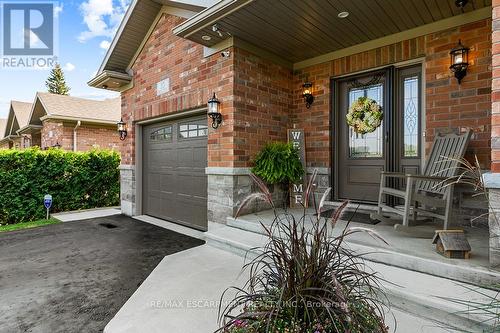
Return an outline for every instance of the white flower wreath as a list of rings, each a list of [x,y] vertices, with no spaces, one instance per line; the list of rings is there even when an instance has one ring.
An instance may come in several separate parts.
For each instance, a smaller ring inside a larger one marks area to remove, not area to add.
[[[363,134],[372,133],[380,126],[383,119],[383,113],[382,108],[375,100],[365,97],[360,97],[351,105],[348,112],[346,116],[347,124],[356,132],[354,133]]]

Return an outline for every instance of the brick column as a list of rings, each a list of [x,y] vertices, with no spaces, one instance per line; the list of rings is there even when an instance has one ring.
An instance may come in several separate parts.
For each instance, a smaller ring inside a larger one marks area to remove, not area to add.
[[[489,219],[490,241],[490,263],[494,266],[500,265],[500,170],[500,0],[493,0],[492,5],[492,91],[491,95],[492,107],[491,123],[492,127],[491,136],[491,173],[485,175],[484,180],[489,193],[489,204],[490,208]]]
[[[491,161],[492,159],[491,168],[491,172],[500,172],[500,0],[493,0],[492,9],[492,86],[492,94],[491,92],[492,110],[491,123],[492,127],[491,138]]]

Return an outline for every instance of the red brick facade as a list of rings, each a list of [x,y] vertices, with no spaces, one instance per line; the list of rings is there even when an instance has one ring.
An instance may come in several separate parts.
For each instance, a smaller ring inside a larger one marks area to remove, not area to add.
[[[122,94],[122,113],[124,121],[129,124],[129,136],[122,146],[122,164],[133,164],[135,159],[134,152],[134,130],[131,122],[155,117],[164,114],[205,107],[208,99],[215,92],[222,103],[222,110],[224,121],[220,128],[209,132],[208,165],[212,167],[245,167],[250,165],[250,160],[264,143],[270,140],[285,140],[292,95],[292,71],[240,49],[232,48],[230,58],[222,58],[219,53],[204,59],[202,46],[172,35],[171,30],[184,19],[164,14],[132,69],[134,73],[134,87]],[[166,78],[170,79],[170,91],[160,96],[156,95],[156,83]]]
[[[251,160],[264,143],[271,140],[286,140],[286,129],[296,125],[306,130],[307,157],[308,166],[330,167],[331,145],[330,107],[331,103],[330,82],[332,77],[361,71],[419,58],[425,59],[426,99],[426,146],[429,147],[436,133],[470,127],[475,133],[468,153],[478,155],[484,168],[489,168],[491,159],[491,96],[491,19],[484,20],[390,45],[316,65],[295,72],[239,48],[230,48],[231,56],[225,59],[218,53],[204,59],[202,46],[173,35],[171,30],[185,20],[176,16],[163,15],[132,69],[134,73],[134,87],[122,93],[122,116],[129,126],[129,136],[121,147],[123,164],[135,164],[134,122],[170,113],[205,107],[207,100],[214,91],[222,102],[223,124],[218,130],[210,130],[208,144],[208,165],[212,167],[247,167],[251,165]],[[449,50],[457,44],[459,37],[470,49],[470,66],[467,75],[460,86],[449,70]],[[310,109],[306,109],[301,95],[302,85],[307,80],[313,82],[315,101]],[[166,78],[170,79],[170,91],[160,96],[156,95],[156,83]]]
[[[93,125],[83,123],[76,131],[77,133],[77,151],[87,151],[95,148],[117,150],[119,149],[120,140],[115,127],[109,126],[106,127]],[[74,129],[77,123],[67,123],[55,120],[47,120],[43,122],[43,127],[41,131],[41,148],[48,148],[59,144],[63,150],[74,150]]]
[[[230,165],[232,161],[223,161],[222,156],[232,156],[233,108],[233,77],[234,58],[224,59],[218,54],[207,58],[203,58],[203,47],[193,42],[178,38],[170,32],[173,28],[181,23],[184,19],[164,14],[144,47],[143,51],[132,68],[134,75],[134,87],[122,94],[122,110],[123,120],[128,123],[128,136],[121,146],[122,164],[135,164],[135,136],[133,122],[158,116],[163,114],[204,107],[209,97],[215,92],[222,103],[222,111],[224,115],[224,124],[216,131],[210,131],[209,140],[210,145],[209,154],[209,163],[214,166],[225,164]],[[170,91],[157,97],[156,84],[167,77],[170,81]]]
[[[299,71],[295,77],[293,97],[295,96],[292,122],[306,129],[307,161],[310,166],[326,167],[330,166],[330,105],[331,101],[330,78],[334,76],[357,72],[405,61],[425,57],[426,101],[426,145],[428,149],[437,132],[458,131],[463,127],[472,128],[475,133],[469,148],[469,154],[476,154],[485,168],[490,168],[490,137],[491,133],[490,118],[491,104],[490,100],[491,82],[491,42],[490,38],[491,20],[484,20],[459,27],[408,40],[310,67]],[[459,37],[471,50],[469,58],[471,64],[464,80],[460,86],[449,70],[450,60],[449,52],[458,42]],[[306,79],[314,83],[315,100],[311,109],[307,110],[300,95],[301,86]]]
[[[500,172],[500,0],[493,0],[492,7],[493,5],[492,17],[493,21],[492,46],[492,92],[491,96],[492,102],[492,112],[491,121],[492,131],[491,135],[492,157],[492,163],[491,170],[495,172]]]

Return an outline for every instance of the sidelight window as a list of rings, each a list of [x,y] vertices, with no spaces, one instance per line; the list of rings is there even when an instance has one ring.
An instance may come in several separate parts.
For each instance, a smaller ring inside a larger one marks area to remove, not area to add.
[[[403,84],[403,100],[404,106],[403,121],[404,157],[418,157],[419,147],[419,139],[418,135],[419,131],[419,88],[419,76],[414,76],[405,78]]]

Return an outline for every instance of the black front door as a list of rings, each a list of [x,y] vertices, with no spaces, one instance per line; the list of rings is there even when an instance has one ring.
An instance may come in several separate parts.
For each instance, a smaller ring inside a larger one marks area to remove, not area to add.
[[[418,174],[421,162],[420,144],[421,132],[420,120],[421,116],[420,88],[421,82],[421,66],[416,66],[403,69],[390,68],[332,81],[334,122],[333,130],[334,150],[334,193],[336,199],[346,199],[363,202],[375,202],[378,198],[381,171],[400,171]],[[365,135],[356,134],[346,123],[346,115],[351,104],[360,97],[369,97],[381,105],[384,111],[384,119],[380,127],[373,132]]]

